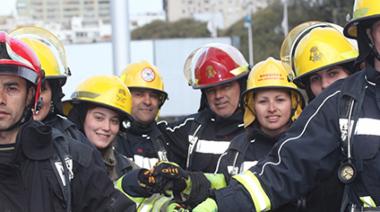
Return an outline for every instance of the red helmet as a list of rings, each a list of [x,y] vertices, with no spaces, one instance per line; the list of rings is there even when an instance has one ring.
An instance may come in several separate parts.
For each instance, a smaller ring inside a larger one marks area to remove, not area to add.
[[[37,57],[33,51],[25,44],[21,41],[14,38],[10,36],[5,32],[0,32],[0,74],[10,74],[19,76],[32,83],[36,86],[35,98],[34,105],[34,109],[36,109],[37,104],[40,94],[41,82],[43,75],[40,67],[40,63]]]
[[[216,43],[212,44],[209,44],[203,47],[199,48],[192,52],[185,62],[185,66],[184,71],[189,84],[196,89],[202,89],[211,87],[226,83],[232,81],[236,80],[248,74],[248,64],[241,53],[235,47],[225,44]]]

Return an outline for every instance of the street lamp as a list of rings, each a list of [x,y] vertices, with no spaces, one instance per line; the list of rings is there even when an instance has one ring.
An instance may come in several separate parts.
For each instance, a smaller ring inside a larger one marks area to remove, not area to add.
[[[252,28],[252,22],[251,7],[249,7],[249,11],[247,16],[244,17],[244,27],[247,28],[248,34],[248,38],[249,56],[249,64],[252,65],[254,64],[253,49],[253,45]]]

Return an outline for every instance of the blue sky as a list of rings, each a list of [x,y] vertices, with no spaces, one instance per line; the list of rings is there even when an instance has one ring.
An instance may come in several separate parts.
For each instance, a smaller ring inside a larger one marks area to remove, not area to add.
[[[142,13],[148,11],[156,12],[162,10],[162,0],[129,0],[129,3],[131,14],[135,14]],[[15,10],[15,4],[16,0],[2,0],[1,3],[0,11],[0,15],[7,15],[11,13],[11,12]]]

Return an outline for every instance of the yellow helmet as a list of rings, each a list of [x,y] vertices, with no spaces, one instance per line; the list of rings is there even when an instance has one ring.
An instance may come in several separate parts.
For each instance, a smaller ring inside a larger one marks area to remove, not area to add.
[[[352,19],[348,22],[344,28],[344,35],[351,38],[357,38],[358,34],[358,31],[357,26],[362,23],[365,22],[369,21],[376,18],[379,19],[380,17],[380,2],[377,0],[355,0],[354,6],[353,9],[353,15]]]
[[[43,28],[34,26],[30,26],[26,27],[21,27],[14,30],[9,34],[21,40],[29,46],[35,52],[41,63],[41,67],[44,71],[46,79],[58,79],[61,86],[65,84],[67,76],[71,74],[68,67],[67,67],[65,50],[63,45],[59,39],[53,34],[47,30]]]
[[[86,102],[91,103],[109,108],[117,111],[128,116],[131,114],[132,102],[132,97],[128,89],[122,81],[117,76],[109,75],[97,75],[89,78],[79,84],[73,93],[70,100],[64,102],[64,113],[67,117],[74,105],[82,102]]]
[[[291,118],[294,121],[300,114],[304,105],[304,100],[302,95],[298,89],[296,85],[289,80],[289,74],[290,74],[281,61],[275,59],[270,57],[264,61],[257,63],[252,69],[248,77],[247,84],[247,89],[243,92],[242,97],[244,104],[245,109],[244,116],[244,123],[245,127],[251,125],[255,120],[255,113],[253,108],[254,100],[254,96],[252,91],[262,88],[285,88],[290,90],[291,94],[292,108],[294,111]]]
[[[304,88],[306,87],[305,81],[305,77],[324,69],[337,65],[342,65],[355,60],[358,56],[358,52],[357,47],[342,34],[342,27],[328,23],[321,23],[307,28],[303,31],[299,33],[299,35],[295,40],[290,53],[290,64],[295,73],[295,77],[294,81],[299,87]]]
[[[290,59],[290,52],[295,42],[294,42],[299,35],[301,33],[306,29],[312,26],[319,24],[323,23],[322,22],[316,21],[309,21],[298,25],[292,29],[291,30],[287,35],[282,43],[280,51],[280,58],[282,62],[287,64],[290,66],[286,68],[291,68]]]
[[[139,62],[129,64],[123,71],[120,77],[121,79],[129,89],[134,88],[141,88],[150,89],[156,91],[161,94],[160,101],[161,101],[160,106],[163,105],[168,96],[164,89],[164,83],[160,74],[157,67],[154,66],[147,61],[144,60]]]

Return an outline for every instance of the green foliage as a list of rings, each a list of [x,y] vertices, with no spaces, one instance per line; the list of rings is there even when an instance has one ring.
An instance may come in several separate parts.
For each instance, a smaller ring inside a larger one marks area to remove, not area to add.
[[[158,20],[139,28],[133,30],[131,35],[133,39],[139,40],[140,39],[148,39],[169,38],[174,38],[197,37],[209,37],[210,35],[207,29],[207,24],[202,22],[197,21],[190,19],[183,19],[176,22],[170,23]]]
[[[253,36],[254,60],[256,62],[263,60],[270,56],[277,58],[279,58],[280,49],[284,36],[281,26],[283,15],[283,6],[280,0],[274,0],[269,6],[262,10],[255,13],[252,18]],[[290,31],[293,27],[306,21],[326,21],[336,23],[342,26],[346,23],[346,15],[351,12],[354,0],[290,0],[288,7],[288,17],[289,29]],[[243,25],[243,20],[240,20],[235,24],[221,34],[221,36],[236,36],[240,37],[240,49],[246,58],[248,58],[248,39],[247,30]]]
[[[281,45],[284,38],[284,34],[281,27],[281,23],[283,16],[283,6],[281,0],[268,0],[270,2],[268,7],[255,13],[252,18],[253,34],[254,60],[256,62],[263,60],[270,56],[278,58]],[[326,21],[338,24],[342,26],[346,23],[346,15],[350,13],[353,6],[354,0],[288,0],[288,15],[289,31],[295,26],[306,21]],[[176,22],[169,23],[162,21],[155,21],[140,28],[135,29],[132,33],[132,39],[147,39],[170,38],[201,37],[209,37],[210,33],[208,32],[206,23],[201,22],[190,19],[183,19]],[[240,20],[225,31],[219,31],[218,36],[236,36],[240,38],[240,49],[246,58],[248,58],[248,39],[247,30],[243,25],[243,20]]]

